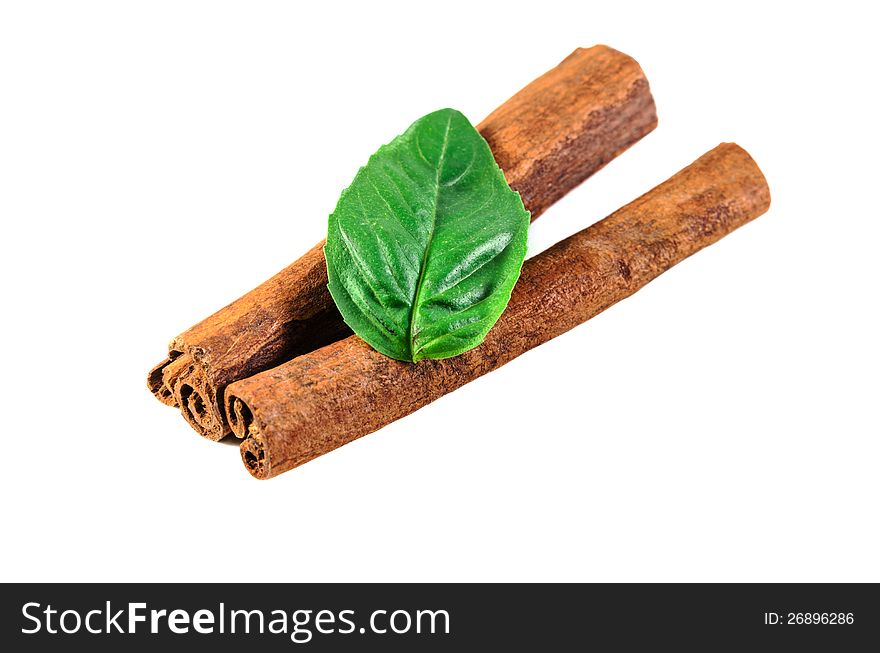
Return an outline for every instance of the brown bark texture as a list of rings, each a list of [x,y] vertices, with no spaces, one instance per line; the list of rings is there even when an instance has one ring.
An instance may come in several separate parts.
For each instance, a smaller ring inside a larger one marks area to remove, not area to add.
[[[655,107],[645,75],[635,60],[604,45],[576,50],[556,67],[526,86],[478,125],[512,188],[519,191],[533,218],[653,129],[657,122]],[[185,419],[199,434],[216,441],[231,433],[222,408],[225,386],[351,334],[343,322],[327,289],[327,275],[322,242],[268,281],[175,338],[169,345],[169,356],[148,373],[148,388],[165,404],[179,407]]]
[[[722,144],[665,182],[608,217],[527,261],[505,312],[480,346],[455,358],[408,363],[394,360],[375,351],[354,335],[229,386],[226,405],[234,433],[242,439],[241,454],[247,469],[258,478],[270,478],[374,431],[512,360],[525,352],[569,330],[638,290],[670,267],[765,212],[770,204],[770,192],[761,171],[745,150],[734,144]]]

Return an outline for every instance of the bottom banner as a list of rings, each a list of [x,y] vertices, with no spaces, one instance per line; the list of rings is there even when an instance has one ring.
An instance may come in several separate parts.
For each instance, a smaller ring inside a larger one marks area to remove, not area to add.
[[[479,644],[541,650],[599,645],[625,649],[645,643],[710,651],[720,646],[787,646],[848,650],[850,645],[880,643],[880,597],[877,585],[865,584],[284,584],[8,584],[2,586],[2,643],[6,651],[47,651],[82,645],[92,651],[114,650],[141,643],[162,647],[163,651],[191,649],[193,645],[244,644],[268,650],[336,651],[378,646],[384,651],[417,651],[450,650],[453,646]]]

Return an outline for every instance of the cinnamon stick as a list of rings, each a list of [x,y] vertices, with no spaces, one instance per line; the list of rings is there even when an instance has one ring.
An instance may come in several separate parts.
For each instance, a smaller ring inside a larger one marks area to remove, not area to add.
[[[553,203],[657,126],[656,111],[647,81],[636,60],[603,45],[574,51],[567,59],[513,96],[479,125],[510,185],[520,193],[534,220]],[[168,357],[149,372],[148,387],[161,402],[178,407],[195,430],[209,439],[219,440],[230,432],[222,407],[225,386],[350,334],[326,289],[327,275],[321,242],[294,263],[252,291],[175,338],[170,344]]]
[[[255,478],[270,478],[378,429],[502,365],[525,352],[569,330],[631,294],[680,261],[767,211],[771,199],[762,173],[748,154],[735,144],[722,144],[665,182],[608,217],[527,261],[505,312],[480,346],[455,358],[406,363],[383,356],[354,335],[229,386],[226,406],[234,433],[243,440],[240,449],[245,466]]]

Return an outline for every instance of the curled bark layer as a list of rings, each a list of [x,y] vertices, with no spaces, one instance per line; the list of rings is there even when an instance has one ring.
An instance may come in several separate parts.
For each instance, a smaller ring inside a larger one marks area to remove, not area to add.
[[[491,148],[511,187],[520,192],[526,208],[537,218],[549,206],[657,126],[656,111],[647,81],[636,60],[603,45],[575,51],[564,61],[513,96],[477,127]],[[327,273],[321,242],[307,254],[252,291],[175,338],[169,346],[169,357],[148,373],[148,388],[164,403],[179,407],[184,417],[198,433],[217,441],[230,432],[223,410],[223,393],[228,384],[350,335],[327,290]]]
[[[480,346],[455,358],[406,363],[383,356],[354,335],[229,386],[226,407],[234,433],[242,439],[241,452],[245,466],[256,478],[268,478],[293,468],[402,417],[587,320],[631,294],[680,261],[760,215],[769,208],[770,193],[763,175],[749,154],[735,144],[722,144],[665,182],[608,217],[527,261],[505,312]]]

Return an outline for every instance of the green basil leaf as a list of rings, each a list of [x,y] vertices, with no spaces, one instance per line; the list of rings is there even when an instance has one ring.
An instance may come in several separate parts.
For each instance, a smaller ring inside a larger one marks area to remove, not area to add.
[[[378,150],[358,173],[350,186],[344,191],[330,219],[325,250],[331,294],[344,319],[354,332],[378,351],[393,358],[406,361],[454,357],[480,344],[506,307],[525,258],[529,216],[518,193],[510,189],[485,140],[460,112],[445,108],[419,119],[403,134]]]

